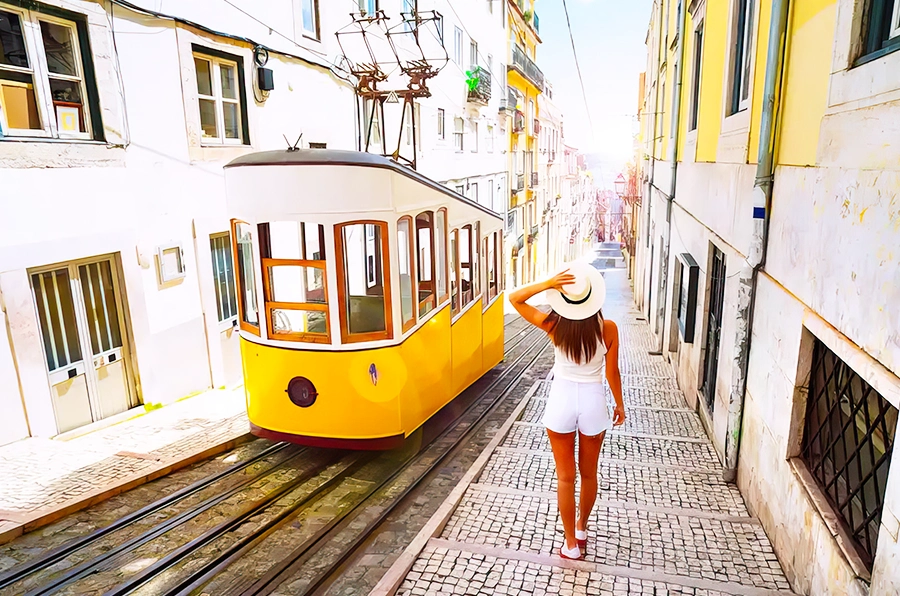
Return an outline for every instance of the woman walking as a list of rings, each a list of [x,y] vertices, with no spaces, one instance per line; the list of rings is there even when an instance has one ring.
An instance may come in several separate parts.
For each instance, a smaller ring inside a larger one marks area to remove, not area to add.
[[[597,468],[599,455],[606,431],[625,422],[625,415],[618,364],[618,333],[616,324],[603,318],[601,310],[605,297],[605,282],[599,271],[586,264],[577,263],[548,280],[523,287],[509,294],[510,302],[522,317],[548,334],[555,348],[553,378],[542,422],[547,429],[556,466],[558,506],[565,534],[565,543],[559,555],[567,559],[581,559],[587,542],[587,523],[597,496],[598,480]],[[527,300],[541,292],[546,292],[546,299],[552,310],[548,313],[527,304]],[[575,446],[576,432],[578,436],[578,466],[581,482],[581,492],[576,516],[575,487]],[[613,421],[609,418],[604,383],[604,375],[609,384],[615,399]]]

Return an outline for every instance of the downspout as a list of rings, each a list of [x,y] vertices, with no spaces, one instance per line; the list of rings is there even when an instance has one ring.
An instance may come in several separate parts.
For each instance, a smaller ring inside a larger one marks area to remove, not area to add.
[[[662,355],[666,332],[665,319],[665,310],[667,302],[668,263],[671,246],[672,216],[672,208],[676,190],[678,146],[680,138],[680,113],[682,90],[684,52],[684,24],[686,20],[687,10],[680,10],[678,17],[677,31],[678,47],[676,51],[677,61],[675,65],[675,84],[673,89],[671,129],[670,134],[671,143],[669,149],[669,159],[671,163],[671,178],[669,191],[666,204],[666,220],[667,228],[665,250],[665,254],[661,256],[660,269],[660,277],[661,287],[658,297],[657,320],[660,327],[658,349],[650,354]]]
[[[657,124],[660,117],[659,102],[660,87],[659,72],[661,63],[660,52],[663,48],[662,32],[663,34],[664,7],[661,0],[653,3],[659,6],[658,26],[656,39],[657,43],[657,57],[653,67],[653,74],[655,78],[655,85],[653,107],[653,124],[650,134],[650,172],[648,177],[645,207],[647,212],[646,217],[646,232],[649,244],[652,213],[652,203],[653,195],[652,190],[655,186],[656,152],[656,138]],[[652,287],[652,265],[653,255],[651,251],[645,258],[644,265],[649,268],[651,275],[649,283]],[[649,287],[645,287],[643,293],[646,298],[648,290],[652,291]],[[648,325],[650,320],[650,306],[648,302]]]
[[[758,152],[758,162],[753,194],[753,232],[748,256],[740,272],[738,299],[737,328],[733,364],[732,386],[730,391],[725,446],[725,458],[724,479],[729,482],[736,481],[744,405],[747,383],[751,337],[759,271],[765,266],[774,175],[774,161],[775,141],[778,123],[778,109],[787,40],[787,29],[790,0],[773,0],[767,55],[767,61]]]

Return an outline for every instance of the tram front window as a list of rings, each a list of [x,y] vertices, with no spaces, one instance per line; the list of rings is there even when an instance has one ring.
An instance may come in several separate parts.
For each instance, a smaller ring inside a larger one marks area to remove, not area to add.
[[[362,341],[391,338],[386,294],[390,290],[385,288],[386,268],[386,226],[382,223],[356,223],[339,226],[340,233],[341,263],[343,268],[342,293],[343,308],[342,329],[345,341]]]
[[[292,221],[278,221],[259,224],[259,242],[263,268],[265,303],[271,338],[276,339],[324,343],[330,342],[328,330],[324,225]]]

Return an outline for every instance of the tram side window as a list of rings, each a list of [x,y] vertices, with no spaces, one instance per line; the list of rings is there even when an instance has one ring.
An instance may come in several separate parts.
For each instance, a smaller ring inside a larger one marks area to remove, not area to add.
[[[461,297],[461,307],[463,308],[472,302],[474,298],[473,270],[472,225],[466,225],[460,230],[459,243],[459,262]]]
[[[420,319],[435,308],[436,304],[434,272],[434,239],[433,228],[434,224],[433,213],[429,211],[419,214],[416,218],[418,296],[419,314]]]
[[[233,232],[235,256],[239,287],[240,327],[246,331],[259,335],[259,315],[257,301],[255,272],[252,245],[252,228],[248,223],[233,221]]]
[[[259,224],[259,241],[263,268],[265,307],[271,338],[320,343],[330,342],[327,308],[326,267],[324,248],[324,225],[292,221],[279,221]]]
[[[362,222],[338,225],[338,235],[339,289],[341,297],[341,320],[342,338],[344,342],[370,341],[391,338],[392,334],[389,305],[390,301],[390,285],[383,280],[390,279],[387,257],[387,225],[382,222]]]
[[[458,279],[459,281],[459,230],[453,230],[451,234],[449,257],[450,255],[451,309],[452,315],[457,315],[460,311],[460,293]]]
[[[415,317],[413,295],[413,257],[411,249],[411,237],[412,219],[408,216],[404,216],[398,222],[397,236],[398,242],[398,260],[399,268],[402,327],[404,332],[413,327],[415,323]]]
[[[481,271],[480,267],[481,259],[480,251],[481,243],[480,222],[476,221],[473,228],[472,249],[472,273],[473,295],[473,299],[481,294]]]
[[[442,208],[436,213],[435,226],[435,276],[437,287],[437,298],[438,304],[444,303],[448,296],[447,259],[447,228],[446,209]]]
[[[487,259],[488,275],[488,299],[491,300],[498,295],[498,284],[497,273],[498,275],[497,260],[498,255],[497,246],[497,232],[493,232],[489,236],[485,238]]]

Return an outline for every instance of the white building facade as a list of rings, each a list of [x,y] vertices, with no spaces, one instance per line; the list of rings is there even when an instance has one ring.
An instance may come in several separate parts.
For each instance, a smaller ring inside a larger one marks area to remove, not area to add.
[[[553,101],[553,89],[551,84],[545,81],[544,92],[538,96],[540,130],[538,156],[538,171],[540,186],[536,193],[536,199],[541,217],[541,229],[539,237],[539,259],[537,265],[540,277],[554,270],[562,264],[557,251],[559,227],[554,214],[554,207],[562,200],[563,184],[565,172],[563,145],[563,114]]]
[[[0,247],[0,391],[0,445],[30,436],[49,437],[126,415],[135,407],[167,403],[213,387],[234,386],[241,382],[229,215],[225,210],[222,165],[248,152],[286,148],[286,139],[304,148],[357,149],[360,135],[354,86],[335,65],[340,52],[333,33],[348,24],[356,4],[289,0],[228,5],[208,0],[184,3],[167,0],[126,5],[75,0],[49,0],[43,3],[0,0],[0,193],[4,206]],[[455,26],[464,32],[464,63],[448,67],[433,84],[433,96],[418,109],[422,125],[420,170],[485,204],[505,205],[505,146],[497,102],[505,90],[505,66],[490,61],[506,54],[502,16],[491,21],[489,3],[472,1],[439,7],[452,53]],[[464,80],[471,56],[496,75],[490,100],[469,102]],[[465,119],[462,152],[455,147],[454,118]],[[410,4],[399,0],[377,8],[398,13]],[[444,138],[438,138],[438,109],[445,113]],[[375,2],[362,1],[368,11]]]

